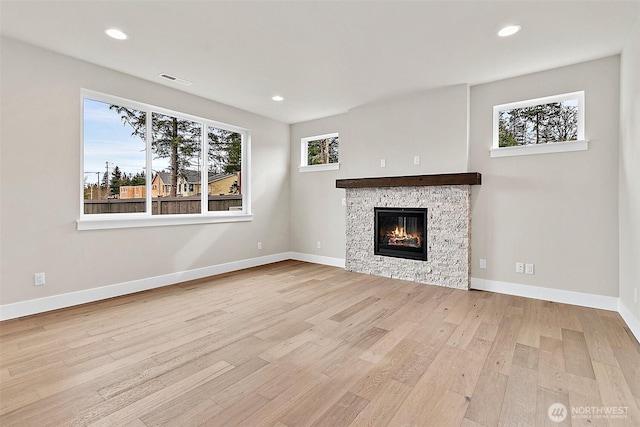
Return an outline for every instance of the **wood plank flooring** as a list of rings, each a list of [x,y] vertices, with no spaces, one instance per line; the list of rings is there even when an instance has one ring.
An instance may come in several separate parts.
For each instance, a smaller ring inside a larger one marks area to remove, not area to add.
[[[640,426],[640,346],[617,313],[479,291],[461,291],[348,272],[338,268],[292,261],[287,261],[123,297],[0,323],[0,426],[280,426],[620,426]],[[548,411],[552,404],[563,404],[566,418],[560,423],[561,411],[552,421]]]

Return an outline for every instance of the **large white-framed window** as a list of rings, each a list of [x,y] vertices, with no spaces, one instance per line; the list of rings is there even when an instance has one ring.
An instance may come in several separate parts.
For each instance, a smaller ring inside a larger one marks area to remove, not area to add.
[[[585,98],[584,91],[574,92],[497,105],[493,109],[493,140],[491,152],[491,157],[501,157],[560,152],[588,150],[588,142],[585,138]]]
[[[339,170],[339,134],[337,133],[331,133],[301,138],[301,161],[299,169],[300,172],[309,172],[325,170]]]
[[[77,222],[78,230],[244,221],[251,221],[249,168],[250,156],[250,132],[246,129],[208,119],[86,89],[81,89],[81,175],[80,216]]]

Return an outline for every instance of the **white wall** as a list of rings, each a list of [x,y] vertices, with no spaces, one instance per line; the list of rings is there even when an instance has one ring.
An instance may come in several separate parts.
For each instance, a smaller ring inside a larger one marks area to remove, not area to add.
[[[349,111],[349,138],[340,148],[341,159],[344,158],[343,176],[348,178],[379,176],[395,176],[463,172],[467,170],[468,137],[467,132],[467,109],[468,85],[457,85],[423,91],[355,108]],[[418,154],[421,158],[421,165],[414,165],[413,159]],[[380,161],[383,157],[386,161],[386,168],[380,168]]]
[[[345,207],[340,203],[345,196],[344,190],[335,188],[335,179],[367,177],[416,175],[467,171],[467,106],[468,88],[465,84],[423,91],[354,108],[345,114],[297,124],[291,125],[291,250],[295,252],[344,259],[345,255]],[[300,138],[338,131],[340,135],[339,155],[340,161],[340,170],[304,173],[297,171],[300,164]],[[421,164],[414,165],[415,155],[421,156]],[[380,161],[383,157],[386,161],[386,167],[380,167]],[[316,248],[317,241],[321,241],[321,249]]]
[[[483,184],[472,188],[472,276],[481,279],[608,296],[618,296],[618,190],[619,98],[619,55],[599,60],[477,86],[471,87],[470,128],[470,169],[483,173]],[[489,152],[492,141],[492,109],[494,105],[575,91],[585,90],[586,106],[586,138],[590,140],[588,151],[499,158],[491,158]],[[515,273],[515,262],[535,263],[535,276]],[[479,258],[487,259],[488,269],[478,269]]]
[[[2,116],[0,156],[1,208],[1,242],[0,305],[57,295],[289,251],[289,126],[263,117],[18,42],[4,37],[1,41],[1,64]],[[80,147],[80,88],[86,88],[248,128],[252,134],[252,207],[255,220],[245,223],[198,225],[88,231],[77,231],[75,221],[79,218]],[[34,272],[45,272],[47,284],[40,287],[33,287]],[[263,251],[257,251],[257,240],[263,241]]]
[[[349,142],[349,128],[348,115],[344,114],[323,119],[296,124],[291,126],[291,163],[290,173],[291,205],[290,209],[291,215],[290,233],[291,239],[291,251],[300,253],[344,259],[345,255],[345,206],[341,205],[344,197],[344,190],[335,188],[335,181],[341,174],[341,170],[333,171],[298,172],[301,161],[301,138],[335,132],[339,132],[340,141],[339,145],[341,168],[345,167],[341,149]],[[321,248],[316,247],[317,241],[321,241]]]
[[[620,169],[619,179],[620,183],[620,202],[619,206],[620,218],[620,280],[619,295],[621,303],[635,316],[636,322],[640,325],[640,303],[634,300],[634,292],[640,292],[640,19],[639,19],[623,51],[621,58],[621,140],[619,165]]]

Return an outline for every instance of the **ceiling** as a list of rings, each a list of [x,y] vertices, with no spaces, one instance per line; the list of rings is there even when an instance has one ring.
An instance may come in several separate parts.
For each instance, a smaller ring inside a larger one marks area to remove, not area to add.
[[[19,1],[1,0],[0,5],[1,33],[6,36],[287,123],[294,123],[346,112],[352,108],[382,99],[434,87],[466,83],[473,85],[608,56],[620,53],[628,35],[640,15],[640,0],[620,1],[483,1],[267,1],[132,1]],[[502,26],[514,23],[521,25],[523,30],[511,37],[501,38],[495,34]],[[118,41],[105,36],[104,30],[115,26],[129,35],[128,41]],[[167,73],[192,82],[189,87],[160,78],[159,73]],[[270,98],[278,93],[286,99],[275,103]]]

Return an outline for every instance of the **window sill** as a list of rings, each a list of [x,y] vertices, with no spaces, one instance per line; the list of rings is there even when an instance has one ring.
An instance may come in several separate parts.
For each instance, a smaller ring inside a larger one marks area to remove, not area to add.
[[[588,150],[588,140],[579,140],[577,141],[572,141],[534,145],[527,145],[510,147],[492,148],[490,152],[491,157],[505,157],[527,155],[577,151],[583,151]]]
[[[87,215],[76,221],[78,231],[89,230],[148,227],[161,226],[186,225],[241,222],[252,221],[254,215],[234,212],[223,212],[212,215],[175,215],[149,216],[145,214],[132,215],[126,214]]]
[[[299,168],[299,172],[315,172],[320,171],[335,170],[339,170],[340,163],[331,163],[329,164],[314,165],[306,166],[300,166]]]

